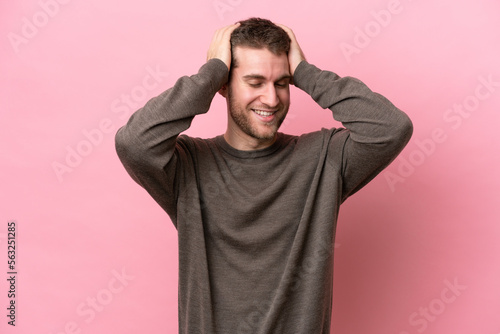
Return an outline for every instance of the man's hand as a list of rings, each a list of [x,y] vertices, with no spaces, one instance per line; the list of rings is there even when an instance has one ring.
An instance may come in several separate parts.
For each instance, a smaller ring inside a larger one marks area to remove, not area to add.
[[[276,24],[280,27],[286,31],[290,38],[291,39],[290,50],[288,54],[288,59],[290,67],[292,77],[294,73],[296,68],[299,64],[301,61],[306,60],[305,56],[300,47],[292,30],[289,28],[281,24]]]
[[[214,35],[208,50],[207,55],[207,61],[214,58],[217,58],[221,60],[225,63],[229,71],[231,64],[231,49],[230,40],[231,34],[241,23],[235,23],[237,24],[230,25],[217,30]]]

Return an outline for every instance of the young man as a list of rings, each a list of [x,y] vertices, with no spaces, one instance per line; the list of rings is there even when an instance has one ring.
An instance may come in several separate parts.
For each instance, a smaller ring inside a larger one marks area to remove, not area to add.
[[[173,87],[151,100],[133,115],[127,124],[117,132],[116,141],[118,155],[132,178],[149,192],[170,217],[178,232],[179,252],[179,333],[305,333],[329,333],[332,307],[333,265],[333,245],[339,206],[348,197],[364,186],[392,161],[408,142],[412,132],[412,124],[408,117],[382,96],[373,92],[359,80],[320,70],[306,61],[293,33],[289,28],[261,19],[249,19],[217,31],[209,48],[207,61],[194,76],[180,78]],[[291,83],[308,93],[321,107],[330,109],[334,116],[345,128],[324,129],[297,137],[277,132],[290,106],[289,87]],[[225,134],[211,139],[198,139],[179,134],[189,127],[194,116],[207,112],[217,91],[227,99],[228,124]]]

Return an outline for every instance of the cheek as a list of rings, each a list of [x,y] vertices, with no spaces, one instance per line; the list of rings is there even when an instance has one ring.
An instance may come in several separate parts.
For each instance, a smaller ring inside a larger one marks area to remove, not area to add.
[[[258,95],[253,92],[249,90],[243,89],[241,89],[238,93],[237,97],[240,104],[247,105],[253,103],[257,98],[258,100]]]

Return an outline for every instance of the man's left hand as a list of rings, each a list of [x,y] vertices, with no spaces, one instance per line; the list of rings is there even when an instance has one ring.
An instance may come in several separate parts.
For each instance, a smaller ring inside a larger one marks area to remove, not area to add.
[[[299,64],[301,61],[306,60],[305,56],[299,45],[295,36],[292,30],[289,28],[281,24],[276,24],[280,27],[286,31],[290,38],[291,39],[290,50],[288,53],[288,59],[291,73],[292,77],[294,73],[296,68]]]

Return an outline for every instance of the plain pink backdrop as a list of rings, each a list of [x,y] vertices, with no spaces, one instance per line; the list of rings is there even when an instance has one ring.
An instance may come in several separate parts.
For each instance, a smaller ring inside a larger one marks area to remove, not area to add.
[[[500,334],[500,176],[500,135],[498,130],[500,105],[500,2],[493,0],[432,2],[428,0],[310,1],[214,0],[171,2],[155,0],[133,1],[26,0],[0,3],[0,85],[0,166],[0,332],[24,334],[95,333],[177,333],[177,234],[166,213],[126,174],[114,151],[114,134],[134,110],[173,84],[179,76],[194,74],[204,62],[212,34],[217,28],[252,16],[263,16],[292,27],[309,61],[326,70],[357,77],[407,112],[414,122],[414,137],[400,156],[368,186],[343,204],[335,247],[333,334],[478,334]],[[297,134],[339,125],[304,93],[292,87],[292,107],[282,131]],[[7,325],[7,222],[17,223],[16,327]],[[225,131],[225,102],[217,96],[208,114],[196,118],[188,134],[209,138]]]

